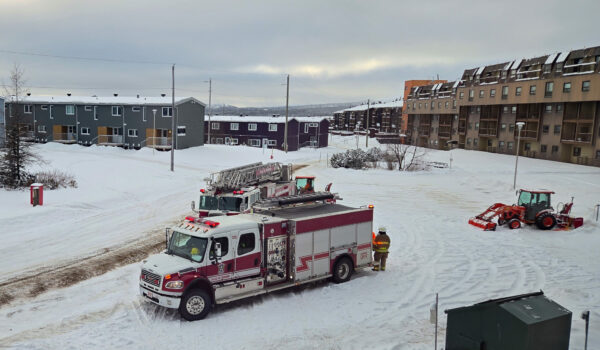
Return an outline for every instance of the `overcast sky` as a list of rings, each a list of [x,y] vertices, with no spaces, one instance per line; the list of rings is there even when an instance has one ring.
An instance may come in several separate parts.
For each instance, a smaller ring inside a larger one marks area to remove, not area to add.
[[[393,99],[401,96],[404,80],[435,78],[453,80],[460,77],[464,69],[520,58],[538,56],[554,52],[600,45],[597,23],[600,12],[600,1],[529,0],[509,1],[460,0],[382,1],[284,1],[239,0],[235,1],[134,1],[0,0],[0,75],[6,84],[12,65],[17,62],[24,69],[30,92],[37,95],[65,94],[84,95],[136,94],[149,95],[170,94],[170,63],[176,63],[176,96],[191,96],[208,103],[208,78],[213,80],[213,104],[228,104],[240,106],[273,106],[285,104],[285,75],[290,74],[290,105],[359,101],[368,99]],[[13,52],[156,63],[160,64],[81,60],[18,54]]]

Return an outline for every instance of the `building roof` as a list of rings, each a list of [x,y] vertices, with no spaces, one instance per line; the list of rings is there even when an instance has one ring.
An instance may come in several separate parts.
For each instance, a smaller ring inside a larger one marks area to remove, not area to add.
[[[150,97],[122,96],[44,96],[32,95],[19,98],[19,103],[37,103],[60,104],[72,104],[95,105],[169,105],[172,103],[172,99],[169,95],[164,97],[160,96],[157,97],[153,96]],[[206,106],[204,103],[192,97],[175,97],[175,104],[179,104],[191,101]],[[7,100],[14,101],[14,96],[12,96]]]
[[[285,123],[285,116],[234,116],[214,115],[210,117],[211,122],[244,122],[261,123],[265,123],[276,124]],[[317,116],[313,117],[289,117],[288,120],[296,120],[299,122],[320,122],[323,120],[328,120],[328,118],[324,116]],[[205,121],[208,121],[208,116],[205,116]]]
[[[397,100],[388,102],[376,103],[374,103],[370,104],[370,109],[386,108],[399,108],[403,106],[403,101],[400,99]],[[335,112],[336,113],[341,113],[349,111],[364,111],[366,110],[368,105],[366,104],[362,104],[364,105],[360,105]]]

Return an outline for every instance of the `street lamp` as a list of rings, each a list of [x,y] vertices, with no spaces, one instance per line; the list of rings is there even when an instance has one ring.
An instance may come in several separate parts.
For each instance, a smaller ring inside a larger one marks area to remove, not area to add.
[[[155,122],[157,109],[155,107],[153,110],[152,108],[153,116],[153,134],[152,138],[153,154],[154,156],[154,152],[156,147],[156,133]]]
[[[208,81],[204,81],[205,83],[209,83],[209,97],[208,116],[209,116],[208,123],[207,143],[210,144],[210,140],[211,122],[211,107],[212,87],[212,80],[210,77]]]
[[[514,177],[513,190],[516,190],[516,186],[517,170],[519,154],[520,143],[521,131],[523,127],[526,124],[523,122],[517,122],[516,124],[518,128],[518,135],[516,151],[516,157],[515,168]]]

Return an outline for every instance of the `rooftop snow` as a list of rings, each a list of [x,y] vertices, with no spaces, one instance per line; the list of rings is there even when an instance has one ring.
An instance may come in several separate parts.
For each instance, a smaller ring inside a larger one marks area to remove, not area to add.
[[[544,64],[552,64],[554,60],[560,53],[556,52],[558,53],[551,54],[546,60]]]
[[[274,124],[285,123],[285,116],[279,116],[275,117],[271,116],[226,116],[220,115],[216,116],[214,115],[210,117],[210,122],[242,122],[265,123],[270,123]],[[295,119],[299,122],[319,122],[325,119],[329,119],[326,117],[320,116],[318,117],[289,117],[288,121]],[[205,121],[208,121],[208,116],[205,116]]]
[[[116,96],[24,96],[19,99],[20,103],[37,103],[60,104],[82,104],[97,105],[101,104],[108,105],[169,105],[173,102],[171,96],[159,97],[154,97]],[[206,105],[193,97],[175,97],[175,104],[178,104],[192,100],[204,106]],[[10,100],[14,100],[14,96],[11,96]]]
[[[401,100],[396,100],[398,101],[393,101],[380,103],[376,104],[371,104],[369,108],[371,109],[384,108],[389,108],[402,107],[403,105],[403,101]],[[353,107],[341,111],[339,112],[352,111],[363,111],[367,109],[367,104],[363,104],[365,105],[361,105]]]
[[[570,52],[561,52],[556,61],[556,63],[561,63],[565,61]]]

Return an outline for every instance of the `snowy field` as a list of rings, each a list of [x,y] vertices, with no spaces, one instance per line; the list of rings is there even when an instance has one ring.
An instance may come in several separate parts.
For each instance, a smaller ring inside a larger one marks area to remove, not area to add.
[[[573,215],[584,217],[585,226],[573,231],[540,231],[532,227],[512,231],[505,227],[488,233],[468,225],[467,220],[495,202],[513,203],[516,195],[512,189],[514,160],[512,156],[460,150],[452,150],[452,168],[421,172],[399,173],[381,169],[365,171],[327,168],[326,155],[356,146],[353,138],[336,137],[329,148],[274,154],[274,161],[308,164],[296,174],[317,175],[317,190],[331,181],[346,205],[375,204],[375,226],[386,226],[392,241],[387,272],[358,272],[349,283],[338,285],[327,283],[219,306],[204,321],[186,322],[175,311],[162,309],[141,300],[138,289],[139,263],[129,264],[65,288],[52,288],[26,296],[18,296],[0,307],[0,348],[31,349],[155,349],[159,348],[264,349],[432,349],[434,328],[429,322],[429,309],[439,292],[441,311],[494,298],[543,290],[547,296],[573,312],[571,349],[583,349],[584,325],[579,313],[590,309],[590,349],[600,349],[600,224],[595,222],[593,206],[600,203],[600,169],[520,157],[518,187],[554,190],[553,205],[575,197]],[[256,161],[268,161],[271,154],[260,149],[211,145],[176,152],[176,173],[169,172],[169,152],[130,151],[114,148],[69,146],[51,143],[35,147],[53,168],[72,172],[79,184],[79,188],[45,192],[43,207],[30,207],[27,192],[0,191],[0,267],[0,293],[19,278],[49,274],[62,266],[72,266],[124,246],[143,249],[146,240],[162,240],[164,227],[190,213],[189,202],[196,199],[208,172]],[[429,151],[428,160],[447,162],[451,152]],[[440,311],[439,349],[444,345],[446,316]]]

